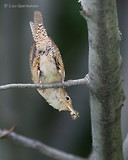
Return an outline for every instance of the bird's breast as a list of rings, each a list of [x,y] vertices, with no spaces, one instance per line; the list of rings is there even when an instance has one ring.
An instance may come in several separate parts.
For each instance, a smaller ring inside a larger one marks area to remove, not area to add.
[[[40,79],[42,83],[48,83],[57,82],[61,81],[61,78],[59,73],[58,73],[56,65],[54,60],[52,56],[50,55],[46,55],[44,54],[40,56],[40,69],[41,75]]]

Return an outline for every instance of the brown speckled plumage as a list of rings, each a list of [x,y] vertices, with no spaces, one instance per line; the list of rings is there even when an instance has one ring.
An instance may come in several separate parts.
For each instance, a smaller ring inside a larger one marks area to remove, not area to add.
[[[30,64],[32,79],[34,83],[46,83],[63,82],[65,78],[65,72],[63,63],[59,49],[47,34],[46,29],[44,28],[42,15],[39,11],[35,11],[34,14],[34,23],[30,21],[30,25],[34,41],[32,44],[30,52]],[[71,113],[73,119],[76,119],[78,116],[78,112],[73,109],[72,105],[72,101],[70,97],[68,95],[64,88],[49,88],[47,89],[37,89],[40,94],[44,97],[49,104],[60,111],[63,110],[69,110]]]

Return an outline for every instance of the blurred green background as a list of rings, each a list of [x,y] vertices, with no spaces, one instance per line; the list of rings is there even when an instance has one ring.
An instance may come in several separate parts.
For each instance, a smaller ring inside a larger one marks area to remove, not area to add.
[[[88,48],[87,27],[86,22],[80,14],[81,8],[77,0],[67,0],[63,1],[57,0],[24,0],[20,1],[12,0],[1,0],[0,3],[0,47],[0,85],[10,83],[31,83],[31,76],[29,66],[29,54],[30,48],[33,38],[30,30],[29,21],[33,21],[33,14],[35,10],[41,11],[43,15],[44,24],[50,37],[53,39],[59,48],[63,58],[66,72],[66,80],[71,79],[83,78],[88,73]],[[79,111],[80,117],[76,121],[71,120],[69,112],[59,112],[51,107],[39,94],[35,89],[14,89],[2,91],[0,93],[0,128],[9,128],[16,124],[17,127],[16,132],[31,138],[39,140],[55,148],[81,156],[85,157],[88,156],[91,151],[91,132],[90,119],[89,98],[89,94],[86,86],[72,86],[74,87],[66,88],[73,101],[74,108]],[[0,159],[3,160],[51,160],[51,158],[42,155],[33,150],[24,148],[5,139],[6,140],[0,140]],[[125,29],[126,21],[124,13],[128,15],[128,9],[126,6],[127,0],[119,3],[119,15],[121,31],[128,34]],[[125,137],[128,128],[125,126],[127,117],[125,113],[128,113],[125,106],[123,109],[123,117],[122,121],[123,137]],[[122,42],[123,59],[125,59],[127,49],[125,43]],[[122,73],[126,79],[128,79],[128,75],[124,74],[128,65],[124,65]],[[127,81],[123,84],[127,86]],[[127,88],[125,86],[125,92],[127,92]],[[29,7],[25,6],[20,5],[29,5]],[[128,31],[128,21],[127,23],[127,29]],[[128,36],[124,38],[128,40]],[[125,61],[124,64],[128,64]],[[126,105],[127,107],[127,100]]]

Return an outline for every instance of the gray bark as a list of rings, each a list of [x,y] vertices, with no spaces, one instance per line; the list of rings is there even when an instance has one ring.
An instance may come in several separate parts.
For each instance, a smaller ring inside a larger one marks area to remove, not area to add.
[[[123,150],[124,156],[124,160],[128,160],[128,133],[123,144]]]
[[[120,121],[121,109],[124,99],[124,95],[121,84],[122,81],[120,77],[120,71],[122,60],[120,54],[120,46],[121,36],[118,25],[116,4],[116,0],[81,0],[81,4],[83,8],[82,14],[87,21],[88,29],[89,51],[89,66],[90,88],[90,98],[91,112],[92,134],[94,154],[94,160],[123,160],[122,148],[121,131]]]

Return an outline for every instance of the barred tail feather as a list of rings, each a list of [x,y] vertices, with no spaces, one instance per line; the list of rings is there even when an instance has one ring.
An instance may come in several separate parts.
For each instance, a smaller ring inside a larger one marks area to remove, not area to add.
[[[41,12],[37,11],[35,11],[34,14],[34,31],[35,35],[36,35],[38,28],[39,24],[43,24],[43,20]]]
[[[34,25],[32,21],[29,22],[31,30],[34,40],[35,40],[35,34]]]

